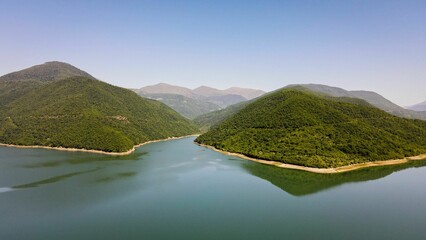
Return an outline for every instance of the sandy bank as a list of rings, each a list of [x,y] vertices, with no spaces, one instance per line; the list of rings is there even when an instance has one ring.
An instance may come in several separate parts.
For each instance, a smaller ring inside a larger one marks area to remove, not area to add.
[[[402,164],[406,163],[410,161],[421,160],[426,160],[426,154],[398,159],[378,161],[362,163],[333,168],[319,168],[307,167],[279,162],[275,161],[258,159],[246,156],[242,154],[235,153],[223,151],[207,145],[196,143],[201,146],[208,148],[226,155],[235,156],[248,160],[268,165],[284,168],[290,169],[301,170],[316,173],[329,174],[346,172],[355,170],[369,167],[384,166]]]
[[[187,135],[179,137],[171,137],[164,139],[153,140],[149,141],[133,146],[133,148],[125,152],[108,152],[99,150],[87,149],[71,148],[61,147],[57,147],[41,146],[35,145],[31,146],[21,145],[6,144],[0,143],[0,146],[18,148],[35,148],[42,149],[57,150],[61,151],[78,152],[84,152],[100,154],[111,155],[120,156],[124,155],[128,155],[134,152],[138,147],[151,143],[166,141],[173,140],[190,137],[197,136],[198,136],[198,134],[195,134],[191,135]]]

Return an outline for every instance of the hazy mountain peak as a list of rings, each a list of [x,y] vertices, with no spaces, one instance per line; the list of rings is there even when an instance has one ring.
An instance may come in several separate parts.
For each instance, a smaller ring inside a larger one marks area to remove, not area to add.
[[[410,106],[406,107],[408,109],[416,111],[426,111],[426,101]]]
[[[188,88],[177,86],[165,83],[159,83],[157,84],[148,86],[140,88],[138,92],[143,93],[157,94],[160,93],[165,94],[163,93],[172,94],[177,94],[182,95],[187,97],[191,97],[193,94],[192,95],[192,90]]]
[[[363,99],[372,105],[387,112],[397,116],[408,118],[426,119],[426,114],[420,113],[413,111],[408,110],[401,107],[387,99],[375,92],[362,90],[348,91],[344,89],[320,84],[292,84],[294,85],[289,85],[285,88],[297,88],[299,87],[307,89],[314,92],[318,92],[336,97],[347,97]]]
[[[265,94],[265,92],[261,90],[255,89],[246,88],[236,87],[233,87],[226,89],[223,91],[229,94],[235,94],[240,95],[246,98],[247,99],[252,99],[260,96],[264,94]]]
[[[210,87],[206,86],[201,86],[199,87],[194,89],[193,92],[196,94],[208,97],[211,96],[215,96],[224,95],[224,93],[222,91],[215,88]]]
[[[43,64],[37,65],[15,72],[10,73],[0,77],[0,81],[33,81],[48,82],[55,81],[63,79],[70,77],[78,77],[76,76],[86,77],[94,79],[90,74],[75,67],[70,64],[62,62],[56,61],[51,61]]]

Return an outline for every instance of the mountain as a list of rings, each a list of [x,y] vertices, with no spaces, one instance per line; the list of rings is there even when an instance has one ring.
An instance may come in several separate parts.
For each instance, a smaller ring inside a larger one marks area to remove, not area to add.
[[[417,104],[407,107],[407,109],[415,111],[426,111],[426,101],[424,101],[424,102]]]
[[[266,93],[265,92],[261,90],[244,88],[232,87],[222,91],[227,94],[239,95],[242,96],[248,100],[253,99],[262,95]]]
[[[137,90],[137,93],[148,94],[176,94],[192,98],[197,98],[194,94],[191,89],[183,87],[176,86],[163,83],[158,84],[144,87]]]
[[[1,77],[0,78],[0,107],[16,99],[35,88],[37,86],[51,82],[71,77],[79,76],[94,79],[91,75],[69,64],[60,62],[47,62],[43,64],[38,65],[19,71],[7,74]]]
[[[327,168],[380,160],[396,159],[426,153],[426,121],[405,119],[397,117],[383,111],[360,99],[344,97],[334,97],[313,93],[307,90],[287,89],[281,89],[260,98],[249,104],[238,112],[196,139],[196,142],[212,146],[219,149],[261,159],[270,160],[310,167]]]
[[[204,99],[207,101],[215,104],[221,107],[222,108],[224,108],[231,105],[247,101],[247,99],[242,96],[233,94],[229,94],[225,95],[215,96],[210,96]]]
[[[208,113],[198,116],[192,120],[197,124],[197,125],[201,127],[201,129],[206,130],[213,126],[214,126],[222,122],[229,117],[237,113],[242,109],[248,104],[252,101],[246,101],[248,102],[243,102],[239,103],[229,106],[226,108]]]
[[[70,77],[74,77],[78,76],[90,78],[95,79],[91,75],[69,64],[61,62],[54,61],[52,62],[47,62],[43,64],[34,66],[20,71],[10,73],[0,77],[0,82],[13,81],[35,81],[46,82],[55,81],[63,79]]]
[[[264,94],[265,92],[261,90],[254,89],[233,87],[223,90],[218,89],[206,86],[201,86],[192,90],[188,88],[172,85],[164,83],[159,83],[159,84],[142,87],[142,88],[135,90],[137,93],[150,94],[177,94],[196,99],[205,99],[211,97],[215,97],[231,95],[237,95],[242,97],[243,99],[248,100],[258,97]]]
[[[186,119],[164,104],[157,101],[143,98],[129,90],[114,86],[87,76],[75,76],[59,79],[65,75],[56,72],[42,71],[38,68],[29,68],[36,71],[25,70],[25,75],[19,72],[14,73],[15,79],[7,75],[7,81],[3,80],[1,82],[15,83],[19,87],[21,83],[32,83],[20,96],[0,105],[0,142],[9,144],[22,145],[37,145],[57,147],[92,149],[110,152],[125,152],[133,148],[137,144],[152,140],[197,133],[196,127]],[[73,66],[61,64],[71,70],[75,70]],[[21,76],[31,76],[30,80]],[[36,79],[41,72],[42,78]],[[54,78],[45,76],[59,76]]]
[[[368,102],[372,105],[387,112],[396,116],[407,118],[420,119],[426,120],[426,113],[420,113],[413,111],[405,109],[392,102],[380,95],[374,92],[368,91],[348,91],[340,88],[317,84],[297,84],[287,86],[287,88],[294,88],[301,87],[312,91],[326,94],[331,96],[340,97],[346,97],[359,98],[364,100]]]
[[[264,92],[260,90],[244,88],[238,88],[234,87],[225,90],[221,90],[205,86],[201,86],[192,90],[188,88],[171,85],[163,83],[144,87],[134,91],[138,93],[139,95],[155,99],[163,102],[184,116],[192,119],[198,116],[245,101],[264,94]],[[190,101],[188,98],[192,99],[194,101]]]
[[[141,93],[140,95],[144,97],[160,101],[167,105],[179,113],[183,116],[189,119],[193,119],[197,116],[214,111],[218,110],[222,107],[211,102],[190,98],[182,95],[176,94],[154,93],[148,94],[150,93]]]
[[[426,112],[417,112],[405,109],[393,103],[375,92],[367,91],[348,91],[340,88],[317,84],[293,84],[285,87],[285,88],[292,89],[307,90],[318,93],[336,97],[342,97],[359,98],[364,100],[376,107],[392,114],[396,116],[408,118],[426,120]],[[243,108],[244,104],[238,104],[236,105],[231,105],[224,109],[219,110],[207,113],[197,116],[194,120],[198,125],[203,126],[203,129],[207,129],[217,124],[236,113]]]
[[[193,89],[192,92],[198,95],[208,97],[213,96],[217,96],[224,95],[226,94],[222,91],[211,87],[205,86],[200,86],[200,87]]]

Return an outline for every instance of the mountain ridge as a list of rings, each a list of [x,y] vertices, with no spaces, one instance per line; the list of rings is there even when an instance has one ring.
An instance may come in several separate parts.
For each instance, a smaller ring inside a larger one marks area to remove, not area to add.
[[[426,111],[426,101],[416,104],[406,107],[406,109],[412,110],[415,111],[424,111],[422,112]]]
[[[172,137],[177,137],[194,134],[198,131],[192,123],[161,102],[140,97],[130,90],[114,86],[91,77],[79,76],[73,76],[58,80],[42,82],[36,79],[8,81],[9,84],[17,84],[18,90],[22,83],[28,83],[30,87],[25,90],[22,94],[6,103],[0,102],[0,143],[30,146],[37,145],[41,146],[97,150],[107,152],[127,152],[137,145],[144,142]],[[0,99],[2,91],[0,84]],[[49,73],[54,75],[55,71]]]
[[[214,126],[207,133],[203,134],[196,139],[197,143],[208,145],[220,150],[242,154],[253,158],[276,161],[307,167],[322,168],[334,168],[353,164],[392,159],[401,159],[408,156],[415,156],[426,153],[426,121],[401,118],[392,115],[371,105],[364,100],[344,97],[333,97],[296,89],[288,89],[284,88],[259,98],[245,106],[235,114]]]
[[[265,94],[262,90],[234,87],[222,90],[206,86],[201,86],[194,89],[163,83],[156,84],[132,90],[142,96],[158,100],[164,103],[176,111],[189,119],[193,119],[201,115],[228,107],[228,106],[249,100],[253,98]],[[203,110],[202,107],[208,107]]]
[[[157,84],[151,85],[140,88],[136,90],[137,92],[154,93],[163,93],[178,94],[183,95],[189,97],[196,95],[204,97],[218,96],[225,95],[239,95],[249,100],[256,97],[260,96],[266,92],[258,89],[245,88],[237,87],[232,87],[222,90],[207,86],[203,85],[193,89],[165,83],[159,83]]]

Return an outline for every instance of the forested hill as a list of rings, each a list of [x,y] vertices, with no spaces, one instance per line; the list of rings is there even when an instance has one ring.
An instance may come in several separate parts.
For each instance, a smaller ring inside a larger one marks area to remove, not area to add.
[[[196,133],[197,130],[192,123],[161,102],[142,98],[130,90],[113,86],[90,77],[78,76],[60,80],[50,81],[46,83],[30,85],[19,97],[9,98],[9,102],[0,106],[0,143],[23,145],[40,145],[47,146],[92,149],[110,152],[123,152],[129,150],[135,145],[146,141],[186,135]],[[15,96],[13,92],[8,96]]]
[[[94,79],[91,75],[69,64],[60,62],[46,62],[46,63],[38,65],[19,71],[7,74],[1,77],[0,78],[0,112],[4,106],[24,95],[30,91],[41,85],[47,84],[56,81],[71,77],[75,77],[79,76]]]
[[[95,79],[91,75],[86,72],[79,69],[67,63],[55,61],[51,62],[47,62],[43,64],[33,66],[29,68],[7,74],[1,77],[0,78],[0,82],[11,81],[35,81],[44,82],[55,81],[71,77],[80,76]]]
[[[293,89],[282,89],[258,99],[196,139],[196,142],[213,146],[219,149],[231,152],[240,153],[252,157],[311,167],[327,168],[371,161],[395,159],[426,153],[426,121],[405,119],[394,116],[372,106],[363,100],[350,98],[339,98],[315,94],[311,92]]]

